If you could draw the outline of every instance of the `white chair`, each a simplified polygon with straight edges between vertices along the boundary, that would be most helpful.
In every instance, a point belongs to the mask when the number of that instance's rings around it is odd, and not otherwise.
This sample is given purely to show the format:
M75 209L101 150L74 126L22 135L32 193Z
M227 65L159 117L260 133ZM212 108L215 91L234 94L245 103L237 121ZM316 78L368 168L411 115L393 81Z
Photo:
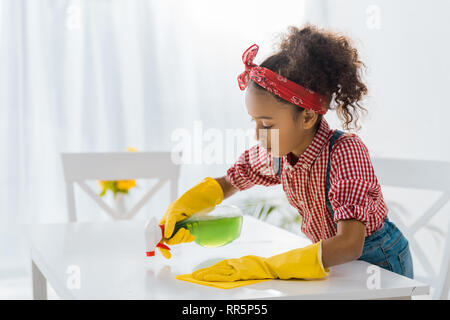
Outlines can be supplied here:
M450 281L450 219L447 229L447 233L444 237L444 250L442 262L438 274L433 270L431 262L426 256L424 250L414 237L418 230L427 226L427 223L450 201L450 162L395 159L374 158L372 161L375 172L381 185L395 186L396 187L438 191L443 191L438 200L434 202L428 210L415 221L408 226L403 223L393 205L387 203L389 210L388 216L401 230L407 238L410 243L411 249L422 265L427 273L427 277L423 277L415 276L415 279L427 283L434 288L433 299L447 299L449 293Z
M69 222L77 222L74 187L75 183L79 185L96 203L114 219L119 218L119 212L115 209L109 206L103 199L86 184L85 180L119 180L142 179L160 179L127 213L121 218L131 219L146 203L166 182L170 182L170 202L174 201L177 197L178 182L180 170L180 165L174 162L178 162L179 158L172 160L172 156L177 157L181 157L181 153L173 154L170 152L115 152L111 153L62 153L61 155L66 187Z

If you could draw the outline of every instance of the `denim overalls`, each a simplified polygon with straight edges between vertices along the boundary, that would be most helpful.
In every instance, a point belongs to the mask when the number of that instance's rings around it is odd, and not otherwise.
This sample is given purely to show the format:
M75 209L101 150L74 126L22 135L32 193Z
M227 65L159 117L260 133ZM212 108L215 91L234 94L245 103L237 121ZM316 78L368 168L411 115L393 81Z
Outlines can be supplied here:
M358 259L377 265L385 269L413 279L414 278L412 259L408 241L397 227L386 217L382 227L367 237L365 239L362 255ZM329 155L327 167L326 182L326 204L333 217L334 212L328 197L330 186L330 156L332 147L334 143L344 132L336 130L330 141L329 150ZM281 169L279 162L277 167ZM281 170L277 170L279 175ZM281 157L277 160L281 161Z

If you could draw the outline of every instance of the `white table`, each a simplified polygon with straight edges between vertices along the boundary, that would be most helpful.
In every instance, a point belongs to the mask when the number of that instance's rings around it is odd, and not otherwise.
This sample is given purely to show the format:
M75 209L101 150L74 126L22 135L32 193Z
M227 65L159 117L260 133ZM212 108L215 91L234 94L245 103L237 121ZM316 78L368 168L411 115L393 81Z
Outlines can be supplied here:
M269 256L292 249L309 245L311 241L249 216L244 216L243 228L240 238L225 246L217 248L205 248L193 243L172 246L172 258L168 261L157 251L155 257L146 257L143 230L145 221L139 220L84 223L48 224L26 225L26 231L31 249L33 284L33 295L35 299L47 299L47 280L62 299L261 299L364 299L409 298L413 295L429 294L429 286L380 268L379 288L368 285L368 278L374 275L368 271L372 265L362 261L355 261L330 268L330 276L320 280L271 280L227 290L196 284L175 279L175 275L189 273L199 268L205 267L226 258L236 258L249 254Z

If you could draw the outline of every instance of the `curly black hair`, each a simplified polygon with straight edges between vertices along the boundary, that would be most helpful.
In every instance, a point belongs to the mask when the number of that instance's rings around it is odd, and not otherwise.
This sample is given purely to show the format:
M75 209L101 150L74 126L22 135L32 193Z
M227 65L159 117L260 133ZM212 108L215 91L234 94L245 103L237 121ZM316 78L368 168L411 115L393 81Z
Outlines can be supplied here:
M359 117L358 111L368 112L360 103L361 99L367 94L367 88L361 79L361 67L366 67L364 63L359 60L358 53L349 38L342 34L321 29L309 23L300 29L295 26L288 26L288 32L281 34L281 39L278 51L263 61L260 65L273 71L304 87L320 94L326 98L329 102L328 108L336 111L339 118L343 123L343 127L347 130L351 129L350 123L359 131L360 127L356 124ZM281 98L271 93L280 102L293 105L297 111L294 115L295 119L304 109ZM250 79L249 87L265 90ZM319 115L318 124L323 116Z

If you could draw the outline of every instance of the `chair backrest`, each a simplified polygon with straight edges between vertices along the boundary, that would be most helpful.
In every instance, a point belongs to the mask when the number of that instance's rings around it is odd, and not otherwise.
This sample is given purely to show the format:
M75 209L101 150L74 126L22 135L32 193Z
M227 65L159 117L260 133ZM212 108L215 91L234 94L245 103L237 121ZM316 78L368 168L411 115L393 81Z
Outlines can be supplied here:
M166 182L170 182L170 201L174 201L177 197L178 182L180 171L180 165L174 162L172 157L181 157L181 153L175 154L168 152L113 152L109 153L61 153L63 169L65 179L69 221L73 222L77 221L74 187L75 183L79 185L100 207L115 219L122 218L128 219L133 217L146 203ZM86 180L110 180L155 179L159 180L124 217L114 208L110 207L104 200L85 183Z
M412 249L427 273L429 277L414 277L418 280L429 283L434 289L433 299L447 299L449 293L450 281L450 220L447 228L447 232L444 239L444 251L439 274L435 274L430 261L425 255L426 249L422 248L414 237L418 230L426 226L429 221L450 201L450 162L418 160L375 158L372 161L375 172L381 185L427 190L442 191L441 195L418 219L408 226L404 225L399 217L395 217L395 211L389 209L389 215L402 231L405 235L410 243Z

